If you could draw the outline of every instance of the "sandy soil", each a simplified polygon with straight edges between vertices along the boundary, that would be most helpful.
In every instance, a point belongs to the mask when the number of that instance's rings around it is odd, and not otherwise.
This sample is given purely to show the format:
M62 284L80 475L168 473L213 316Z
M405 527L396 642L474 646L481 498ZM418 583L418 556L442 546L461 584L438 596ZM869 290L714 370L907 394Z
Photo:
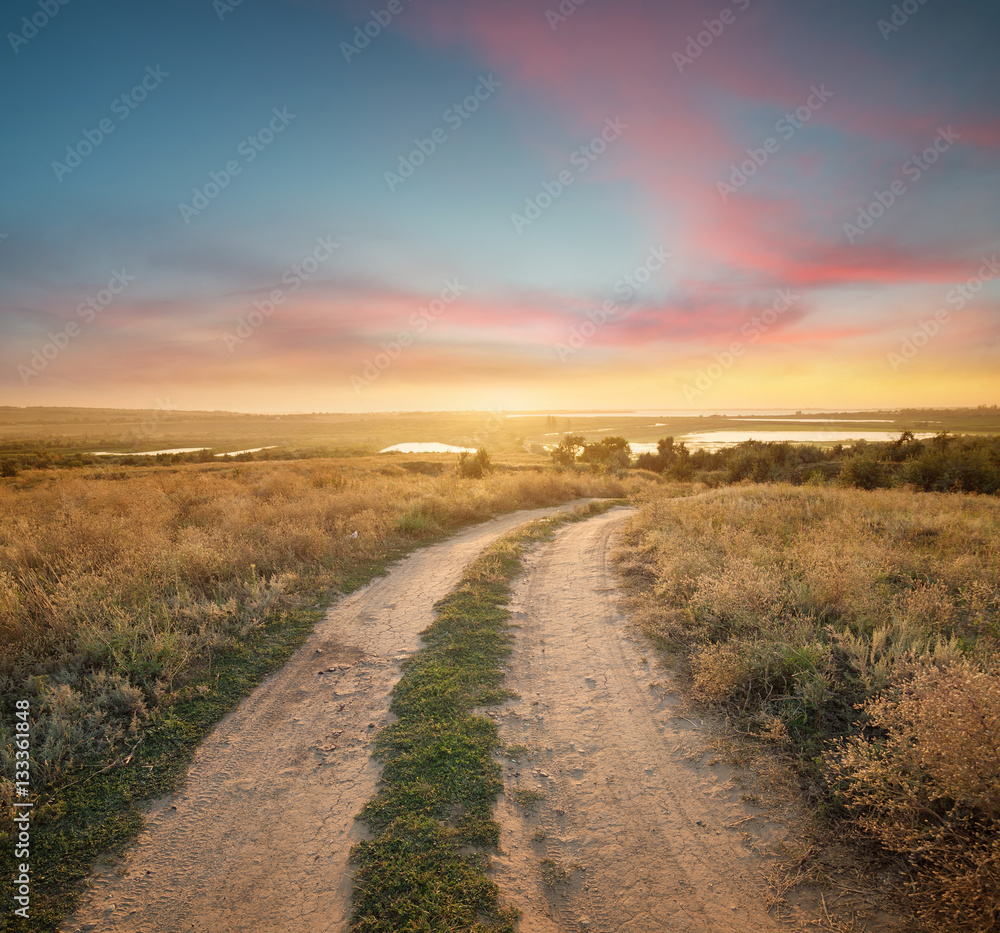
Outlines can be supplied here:
M493 857L493 873L507 900L523 910L522 933L661 933L741 933L816 929L817 902L803 903L791 923L779 923L765 908L766 853L783 839L800 839L793 794L774 794L765 809L717 750L724 745L710 723L684 709L650 649L620 615L609 558L612 538L631 510L618 509L561 529L555 540L533 548L511 605L519 631L506 682L521 697L487 713L498 720L504 742L528 748L505 766L506 795L497 806L503 854ZM327 933L347 930L352 879L347 853L365 832L353 818L375 791L379 767L370 759L374 734L387 720L389 695L400 675L398 662L420 648L419 634L432 620L432 605L456 585L464 567L492 540L527 520L559 509L513 513L413 554L380 579L335 605L300 651L224 720L197 752L184 790L152 807L147 828L123 863L100 871L77 913L63 925L62 931L245 933ZM533 804L517 797L517 791L542 795Z
M123 863L97 873L77 912L62 925L62 931L98 930L102 933L252 933L322 933L347 930L352 876L347 864L349 848L365 835L353 818L374 793L379 770L370 757L375 733L387 721L389 694L400 676L399 661L420 648L419 633L433 621L432 605L455 587L463 570L491 541L530 519L558 512L559 508L516 512L478 526L402 560L390 573L334 605L307 642L282 669L265 682L213 731L196 753L184 789L150 807L147 827Z
M728 764L707 755L700 723L676 715L677 697L665 689L648 648L629 633L617 609L614 577L608 563L609 539L629 511L616 510L564 529L554 543L540 546L528 559L528 573L518 582L513 608L521 628L506 684L520 694L498 717L505 743L526 746L530 751L505 767L508 795L499 808L504 856L494 859L496 877L507 899L523 909L523 933L588 930L610 933L769 931L793 929L769 916L764 907L762 859L756 850L781 836L787 828L744 800ZM527 807L516 801L517 790L545 795Z

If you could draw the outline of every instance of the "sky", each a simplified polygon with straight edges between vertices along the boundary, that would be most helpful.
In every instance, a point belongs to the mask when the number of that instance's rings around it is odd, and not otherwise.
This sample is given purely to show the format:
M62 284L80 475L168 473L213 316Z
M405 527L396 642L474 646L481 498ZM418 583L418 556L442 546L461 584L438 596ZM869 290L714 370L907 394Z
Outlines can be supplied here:
M1000 392L1000 7L992 0L730 0L363 0L99 0L8 0L0 12L0 404L282 411L947 407L997 403Z

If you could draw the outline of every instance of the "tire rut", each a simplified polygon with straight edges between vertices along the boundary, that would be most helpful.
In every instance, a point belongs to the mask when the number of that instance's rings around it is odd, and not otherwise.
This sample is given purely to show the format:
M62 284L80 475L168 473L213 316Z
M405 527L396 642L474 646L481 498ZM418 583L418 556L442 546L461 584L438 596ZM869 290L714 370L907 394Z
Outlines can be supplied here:
M532 748L532 758L504 768L507 787L544 794L532 814L507 798L499 805L504 855L494 860L496 880L509 901L523 909L522 933L590 930L605 933L649 933L654 930L711 933L789 930L766 913L758 880L762 863L735 825L760 815L740 800L727 765L688 761L687 747L700 744L691 726L671 712L677 701L649 683L654 671L642 658L647 649L626 631L616 605L615 579L608 558L610 539L630 510L619 509L563 529L553 543L542 545L527 560L528 571L516 588L512 608L520 629L506 684L521 695L498 715L503 741Z
M272 933L334 933L348 929L353 873L348 864L349 849L364 837L364 827L353 818L374 793L381 767L370 759L375 732L387 721L391 691L400 677L399 662L420 649L419 633L433 621L433 605L456 585L465 567L491 542L524 522L583 504L583 500L558 507L510 513L410 555L379 579L335 604L288 663L264 682L215 728L195 753L183 789L149 806L146 827L122 863L97 871L76 912L59 927L64 932L99 930L103 933Z

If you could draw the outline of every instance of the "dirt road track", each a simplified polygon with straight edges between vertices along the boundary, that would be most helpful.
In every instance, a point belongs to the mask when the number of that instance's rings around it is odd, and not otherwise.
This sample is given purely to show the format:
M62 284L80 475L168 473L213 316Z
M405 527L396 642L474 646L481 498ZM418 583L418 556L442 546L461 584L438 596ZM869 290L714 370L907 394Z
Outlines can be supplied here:
M400 676L398 661L419 649L419 632L432 622L432 605L456 585L464 568L489 542L528 520L561 510L557 508L511 513L409 556L385 576L334 605L304 646L218 726L197 751L184 789L151 808L147 827L121 867L101 872L76 913L61 926L62 931L96 930L102 933L333 933L347 928L352 877L347 864L349 848L364 835L354 817L374 792L379 768L370 758L374 734L386 720L390 692Z
M760 858L751 850L783 829L741 800L726 764L690 760L689 749L701 742L691 723L671 711L677 701L665 690L649 686L664 675L642 657L650 650L630 634L616 607L615 580L608 563L612 536L630 511L618 509L562 529L553 543L540 545L528 559L528 571L515 587L515 619L521 626L506 685L522 695L499 715L502 737L509 745L526 744L533 755L505 768L506 787L545 795L528 811L508 797L499 808L504 856L495 859L496 878L509 901L523 909L522 933L550 933L585 930L606 933L749 933L794 929L770 918L763 907L759 880Z

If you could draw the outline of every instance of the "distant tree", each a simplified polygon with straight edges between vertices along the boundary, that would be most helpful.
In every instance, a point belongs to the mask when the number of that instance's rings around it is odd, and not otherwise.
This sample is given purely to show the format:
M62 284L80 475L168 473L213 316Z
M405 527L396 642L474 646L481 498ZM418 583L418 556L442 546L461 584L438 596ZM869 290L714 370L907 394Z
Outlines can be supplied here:
M586 444L580 457L583 462L609 469L623 469L629 467L631 460L631 448L626 438L618 436L604 438L594 444Z
M562 439L559 444L551 453L553 461L556 465L568 466L573 464L586 447L586 440L582 435L567 434Z
M681 481L685 481L691 478L695 469L691 461L691 452L687 447L685 443L681 442L673 448L675 455L673 462L669 468L668 475L672 478Z
M676 457L673 436L668 436L657 441L657 453L642 453L637 457L636 468L662 473L670 467Z

